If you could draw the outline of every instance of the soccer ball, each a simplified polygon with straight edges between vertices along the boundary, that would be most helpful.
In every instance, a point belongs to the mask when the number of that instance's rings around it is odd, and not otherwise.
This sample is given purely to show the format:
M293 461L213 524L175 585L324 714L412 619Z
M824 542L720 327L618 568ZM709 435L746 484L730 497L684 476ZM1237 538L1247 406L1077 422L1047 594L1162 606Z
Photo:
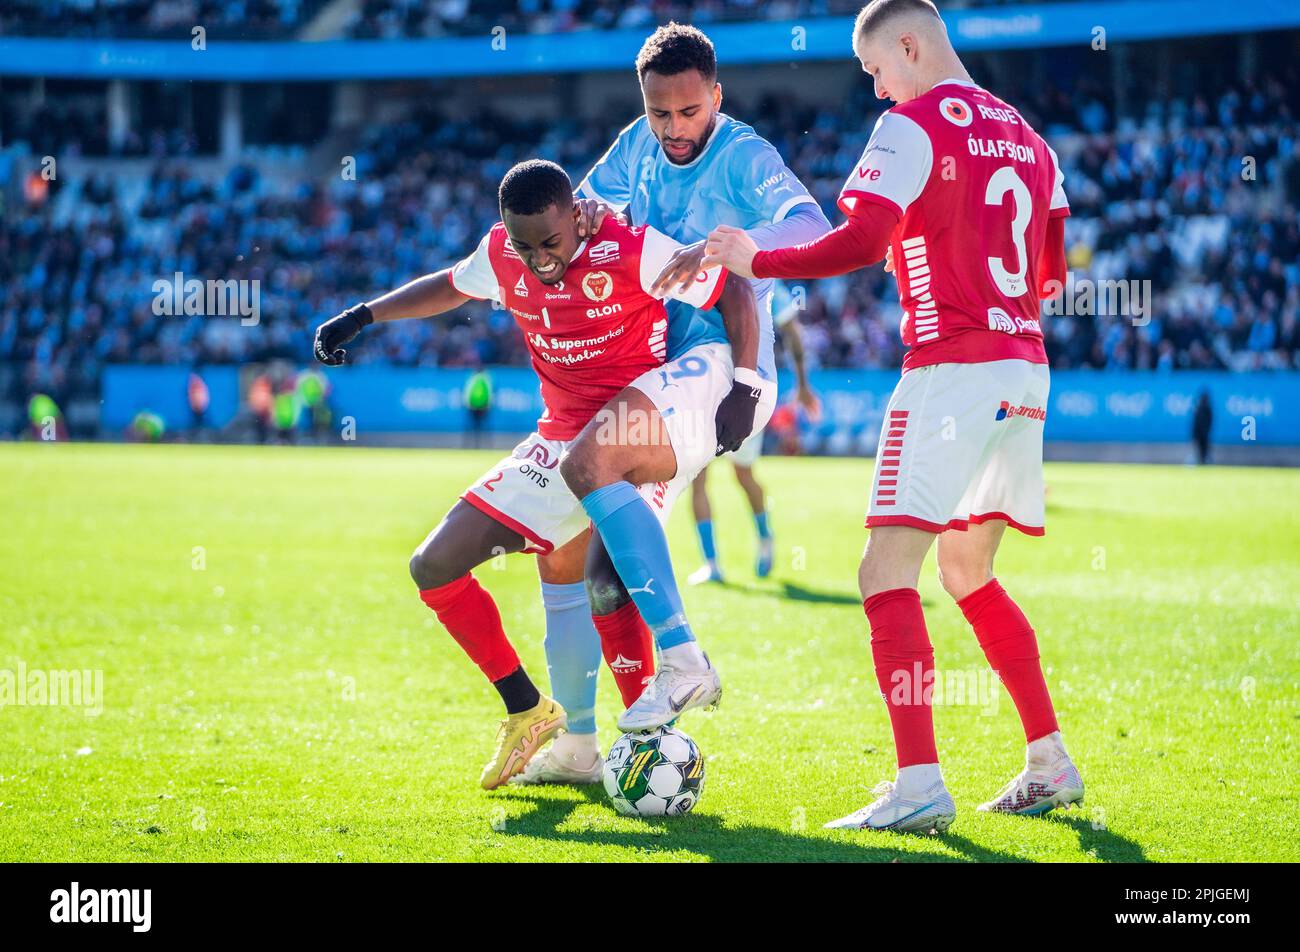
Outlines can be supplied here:
M611 748L604 762L603 783L614 807L621 814L631 816L654 816L683 815L694 807L702 793L704 780L704 760L695 742L681 731L668 727L644 732L624 734Z

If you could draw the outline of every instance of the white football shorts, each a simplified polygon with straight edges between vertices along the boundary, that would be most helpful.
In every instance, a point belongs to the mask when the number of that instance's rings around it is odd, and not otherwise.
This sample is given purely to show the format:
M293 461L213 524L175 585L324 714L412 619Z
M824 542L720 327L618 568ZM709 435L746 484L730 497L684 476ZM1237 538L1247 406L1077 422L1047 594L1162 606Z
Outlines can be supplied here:
M630 384L648 396L662 415L677 461L676 475L669 481L641 486L640 491L663 521L671 510L673 503L707 465L715 459L717 446L715 416L720 403L732 389L734 370L731 349L727 343L714 342L695 346L677 358L643 374ZM775 408L777 393L776 382L768 382L756 410L753 432L759 439Z
M893 393L883 419L866 527L906 525L936 533L998 519L1031 536L1044 534L1043 432L1049 391L1049 367L1017 359L973 363L943 363L911 369L903 374Z

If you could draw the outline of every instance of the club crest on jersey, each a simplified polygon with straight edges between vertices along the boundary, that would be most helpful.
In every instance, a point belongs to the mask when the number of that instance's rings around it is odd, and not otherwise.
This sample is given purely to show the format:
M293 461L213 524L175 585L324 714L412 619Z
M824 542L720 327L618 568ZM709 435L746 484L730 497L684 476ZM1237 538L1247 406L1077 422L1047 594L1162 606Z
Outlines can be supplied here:
M613 287L612 280L606 272L600 271L586 273L581 282L584 293L590 299L598 302L606 300L611 294Z
M514 287L514 292L517 296L524 297L528 297L528 291L525 282L524 276L521 274L518 281Z
M940 111L944 118L955 125L962 127L969 126L973 118L972 111L966 102L958 98L952 97L942 99L939 105Z

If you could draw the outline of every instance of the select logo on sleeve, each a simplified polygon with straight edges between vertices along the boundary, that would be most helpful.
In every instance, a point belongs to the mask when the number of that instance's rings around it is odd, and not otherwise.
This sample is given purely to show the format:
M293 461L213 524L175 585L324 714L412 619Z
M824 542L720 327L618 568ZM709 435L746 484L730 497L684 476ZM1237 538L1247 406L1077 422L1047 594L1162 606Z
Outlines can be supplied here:
M51 894L50 921L54 923L130 923L134 932L148 932L151 927L151 889L82 889L75 880L68 889L56 889Z

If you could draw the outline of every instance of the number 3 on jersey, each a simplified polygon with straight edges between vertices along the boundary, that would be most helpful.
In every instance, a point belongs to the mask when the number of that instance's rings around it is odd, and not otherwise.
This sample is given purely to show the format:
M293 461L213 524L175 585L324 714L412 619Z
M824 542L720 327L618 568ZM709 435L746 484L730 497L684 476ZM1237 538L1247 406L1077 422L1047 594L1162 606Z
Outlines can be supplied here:
M1002 206L1007 191L1011 193L1014 211L1011 223L1011 236L1016 256L1015 271L1008 269L1005 258L996 258L991 256L986 259L990 275L998 289L1009 298L1016 298L1027 292L1026 274L1028 262L1026 251L1025 234L1030 224L1032 213L1032 197L1028 188L1012 166L1004 166L994 171L986 187L985 204Z

